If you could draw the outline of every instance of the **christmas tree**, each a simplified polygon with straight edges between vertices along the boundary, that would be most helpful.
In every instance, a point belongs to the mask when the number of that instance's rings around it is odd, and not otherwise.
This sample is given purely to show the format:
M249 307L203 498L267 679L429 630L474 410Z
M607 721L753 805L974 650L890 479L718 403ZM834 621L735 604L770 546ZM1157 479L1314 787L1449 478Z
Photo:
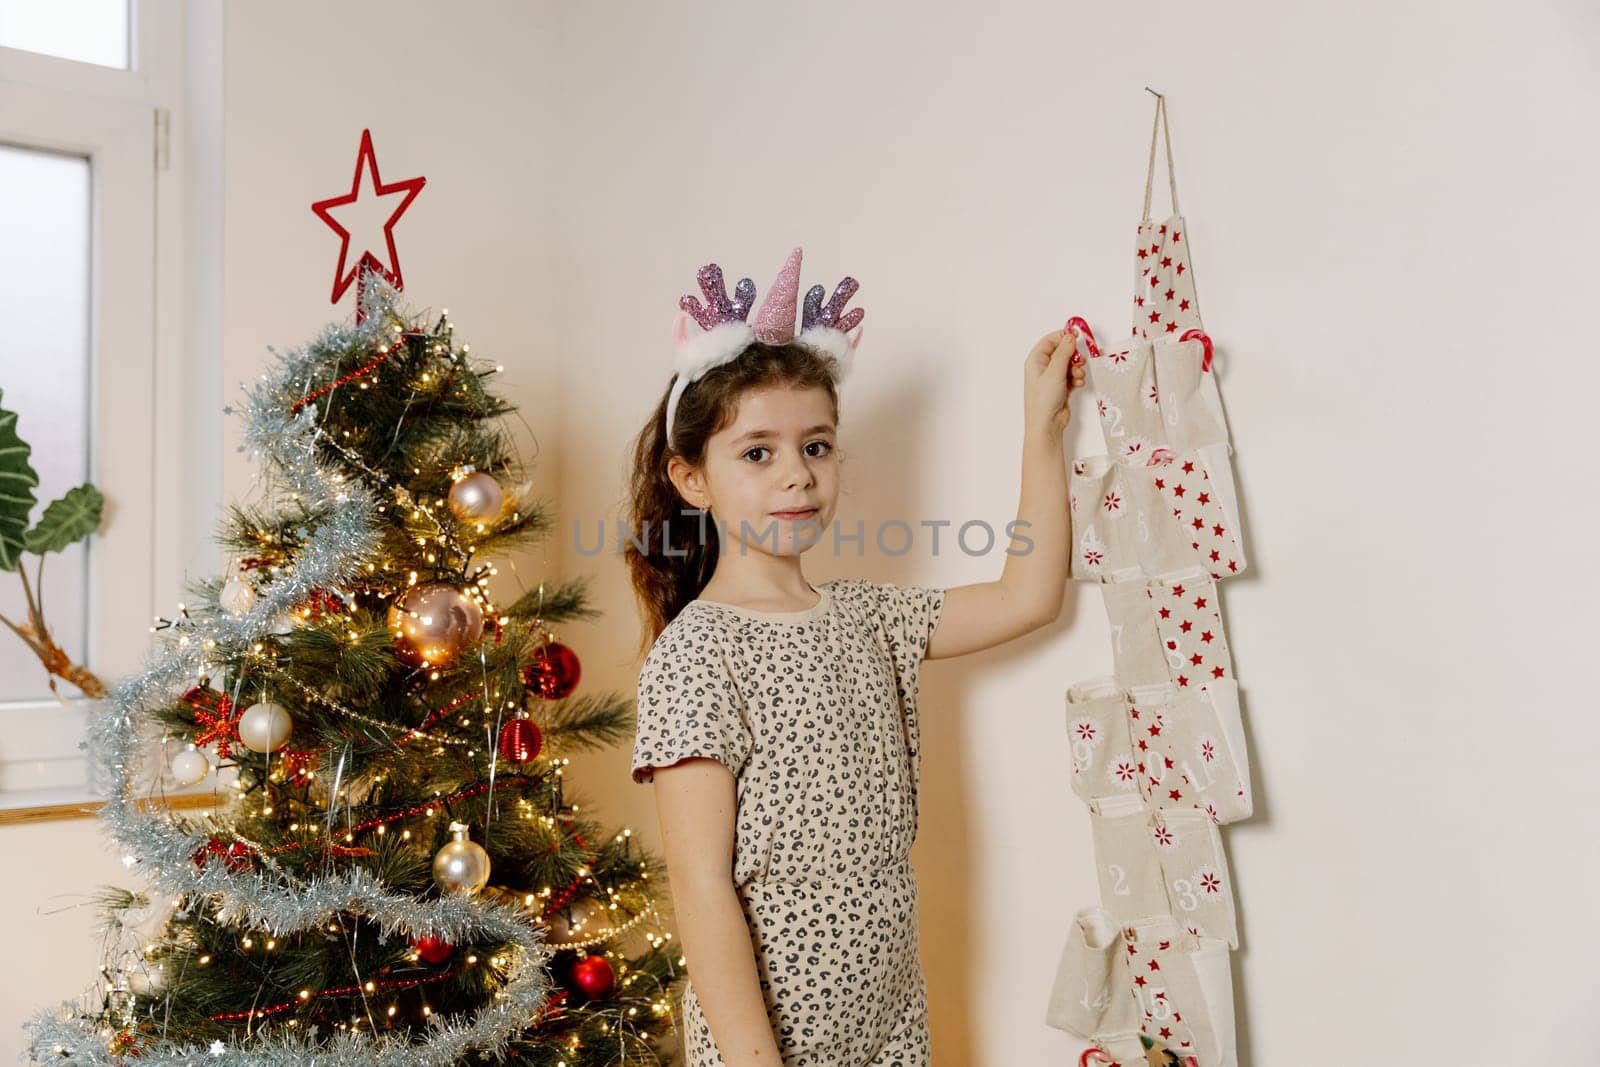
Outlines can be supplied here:
M356 325L329 327L245 391L243 449L263 460L262 500L227 510L220 541L237 555L227 574L193 584L191 604L164 620L146 670L114 687L90 729L91 762L107 801L101 817L149 892L106 891L108 954L97 984L76 1003L40 1013L29 1023L31 1055L40 1063L446 1064L484 1059L545 1066L661 1061L656 1045L671 1027L669 989L683 962L653 903L664 865L631 844L631 831L606 835L563 795L563 752L615 744L633 730L629 701L575 692L579 663L549 627L587 616L584 579L530 590L508 605L494 603L489 556L546 535L551 519L533 498L500 419L515 410L489 388L496 370L457 346L447 315L421 320L398 307L398 292L375 273L364 277ZM211 776L224 795L208 814L186 816L151 800Z

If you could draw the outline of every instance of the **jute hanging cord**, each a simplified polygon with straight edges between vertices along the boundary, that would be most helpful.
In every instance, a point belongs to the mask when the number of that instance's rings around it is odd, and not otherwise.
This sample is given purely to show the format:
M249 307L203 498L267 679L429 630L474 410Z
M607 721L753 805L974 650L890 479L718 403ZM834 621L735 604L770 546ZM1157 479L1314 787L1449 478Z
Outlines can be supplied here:
M1250 817L1254 806L1238 684L1221 614L1219 584L1247 569L1231 460L1233 449L1216 382L1212 338L1202 329L1184 217L1180 213L1165 97L1156 95L1143 206L1137 228L1132 323L1128 337L1102 344L1081 316L1069 321L1083 353L1107 452L1075 460L1071 474L1072 576L1100 589L1111 632L1112 672L1070 684L1064 697L1073 791L1088 809L1101 901L1073 914L1045 1013L1047 1024L1089 1041L1082 1064L1183 1064L1192 1067L1237 1067L1236 1026L1229 951L1240 946L1238 915L1220 827ZM1164 141L1172 211L1163 221L1150 218L1158 145Z

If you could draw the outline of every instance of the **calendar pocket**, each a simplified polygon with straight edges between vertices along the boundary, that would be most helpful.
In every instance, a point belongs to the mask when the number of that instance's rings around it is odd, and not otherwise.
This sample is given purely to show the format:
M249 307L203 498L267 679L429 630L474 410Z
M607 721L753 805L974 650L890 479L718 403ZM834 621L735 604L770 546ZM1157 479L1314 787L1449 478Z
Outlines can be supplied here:
M1155 577L1198 564L1217 580L1244 572L1246 564L1238 516L1237 498L1228 445L1220 443L1197 449L1164 453L1161 461L1128 469L1122 478L1124 495L1130 497L1146 520L1158 544L1136 543L1147 573Z
M1127 985L1133 990L1140 1011L1140 1031L1182 1057L1193 1056L1205 1067L1222 1063L1223 1042L1216 1026L1218 1013L1214 1009L1200 967L1210 962L1210 955L1220 949L1226 959L1226 948L1221 942L1204 940L1188 934L1168 917L1130 923L1122 933L1126 950L1123 957ZM1231 985L1227 997L1231 1032Z
M1206 1006L1211 1033L1215 1044L1209 1059L1202 1057L1201 1064L1215 1063L1220 1067L1238 1067L1236 1022L1230 957L1227 943L1211 938L1198 938L1199 946L1189 953L1189 961L1199 983Z
M1135 794L1140 787L1139 771L1130 743L1126 695L1110 675L1070 686L1066 694L1066 724L1072 760L1072 789L1086 801L1103 796Z
M1097 798L1089 802L1095 856L1103 906L1121 922L1172 914L1164 884L1161 862L1151 824L1151 812L1137 795Z
M1161 411L1153 347L1149 341L1132 338L1105 349L1091 348L1089 358L1084 361L1089 382L1096 395L1096 409L1099 416L1108 454L1120 462L1143 462L1155 449L1168 445Z
M1082 908L1076 915L1058 962L1046 1014L1046 1025L1088 1039L1105 1034L1125 1034L1136 1030L1140 1024L1137 1003L1125 979L1122 957L1127 953L1120 923L1104 908Z
M1234 676L1223 626L1215 580L1203 570L1195 568L1175 575L1148 580L1135 571L1122 580L1109 580L1101 584L1101 592L1111 629L1115 680L1127 690L1171 683L1181 690L1198 689L1201 684Z
M1189 530L1157 487L1163 467L1151 468L1118 463L1105 454L1075 460L1070 485L1069 503L1073 529L1072 577L1080 579L1106 580L1106 576L1123 572L1155 575L1178 572L1193 567L1196 558Z
M1115 679L1127 689L1168 683L1168 656L1163 646L1162 636L1157 627L1150 582L1136 570L1122 580L1108 580L1099 587L1110 627Z
M1198 809L1207 813L1215 823L1224 824L1246 819L1252 812L1248 763L1239 708L1237 684L1230 679L1218 679L1192 692L1179 692L1169 685L1138 690L1128 693L1127 723L1139 768L1142 793L1150 807Z
M1225 636L1215 580L1206 572L1198 570L1189 573L1156 579L1149 583L1147 608L1152 614L1169 680L1180 689L1197 689L1202 684L1233 677L1231 658ZM1131 688L1138 684L1118 677Z
M1198 331L1185 331L1186 339L1169 343L1157 343L1154 347L1156 378L1167 443L1174 449L1183 450L1228 443L1229 435L1212 366L1212 346L1208 337Z
M1074 461L1069 486L1069 498L1073 543L1071 574L1073 578L1096 580L1109 573L1139 565L1133 538L1139 521L1125 475L1108 455L1096 455Z
M1169 452L1219 445L1232 451L1212 366L1212 345L1208 335L1193 329L1182 337L1168 336L1154 340L1135 335L1103 349L1091 345L1085 364L1090 383L1096 395L1096 407L1108 453L1120 462L1142 464Z
M1149 831L1156 850L1170 908L1164 911L1193 935L1220 939L1233 948L1238 948L1236 919L1232 886L1218 828L1208 814L1198 811L1157 809L1151 817Z
M1140 336L1172 336L1200 326L1194 278L1189 262L1187 227L1182 216L1176 213L1176 198L1174 193L1174 213L1161 222L1145 217L1138 228L1132 320L1134 333Z

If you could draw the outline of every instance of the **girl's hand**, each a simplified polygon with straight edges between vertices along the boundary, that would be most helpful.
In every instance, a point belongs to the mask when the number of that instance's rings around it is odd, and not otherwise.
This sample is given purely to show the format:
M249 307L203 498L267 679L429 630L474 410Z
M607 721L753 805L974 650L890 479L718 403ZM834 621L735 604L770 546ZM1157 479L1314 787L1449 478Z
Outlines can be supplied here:
M1045 335L1035 344L1025 360L1024 373L1024 400L1025 432L1045 432L1058 438L1065 431L1070 419L1069 397L1072 390L1085 384L1083 363L1075 357L1077 353L1075 335L1069 331L1055 330Z

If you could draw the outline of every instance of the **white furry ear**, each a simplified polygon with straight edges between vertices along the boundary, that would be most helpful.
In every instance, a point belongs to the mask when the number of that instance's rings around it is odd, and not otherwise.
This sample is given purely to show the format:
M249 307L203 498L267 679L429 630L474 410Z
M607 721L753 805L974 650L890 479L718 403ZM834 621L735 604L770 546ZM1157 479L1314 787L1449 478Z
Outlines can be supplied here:
M801 332L797 342L819 353L832 356L843 365L854 349L851 338L837 328L829 326L814 326Z
M698 325L691 328L687 339L676 346L674 356L674 369L681 375L692 380L714 367L730 361L736 357L756 339L753 329L743 321L735 320L720 323L709 331L699 330Z
M672 333L674 348L683 347L690 339L692 335L691 331L699 332L699 327L691 315L680 309L674 321Z

